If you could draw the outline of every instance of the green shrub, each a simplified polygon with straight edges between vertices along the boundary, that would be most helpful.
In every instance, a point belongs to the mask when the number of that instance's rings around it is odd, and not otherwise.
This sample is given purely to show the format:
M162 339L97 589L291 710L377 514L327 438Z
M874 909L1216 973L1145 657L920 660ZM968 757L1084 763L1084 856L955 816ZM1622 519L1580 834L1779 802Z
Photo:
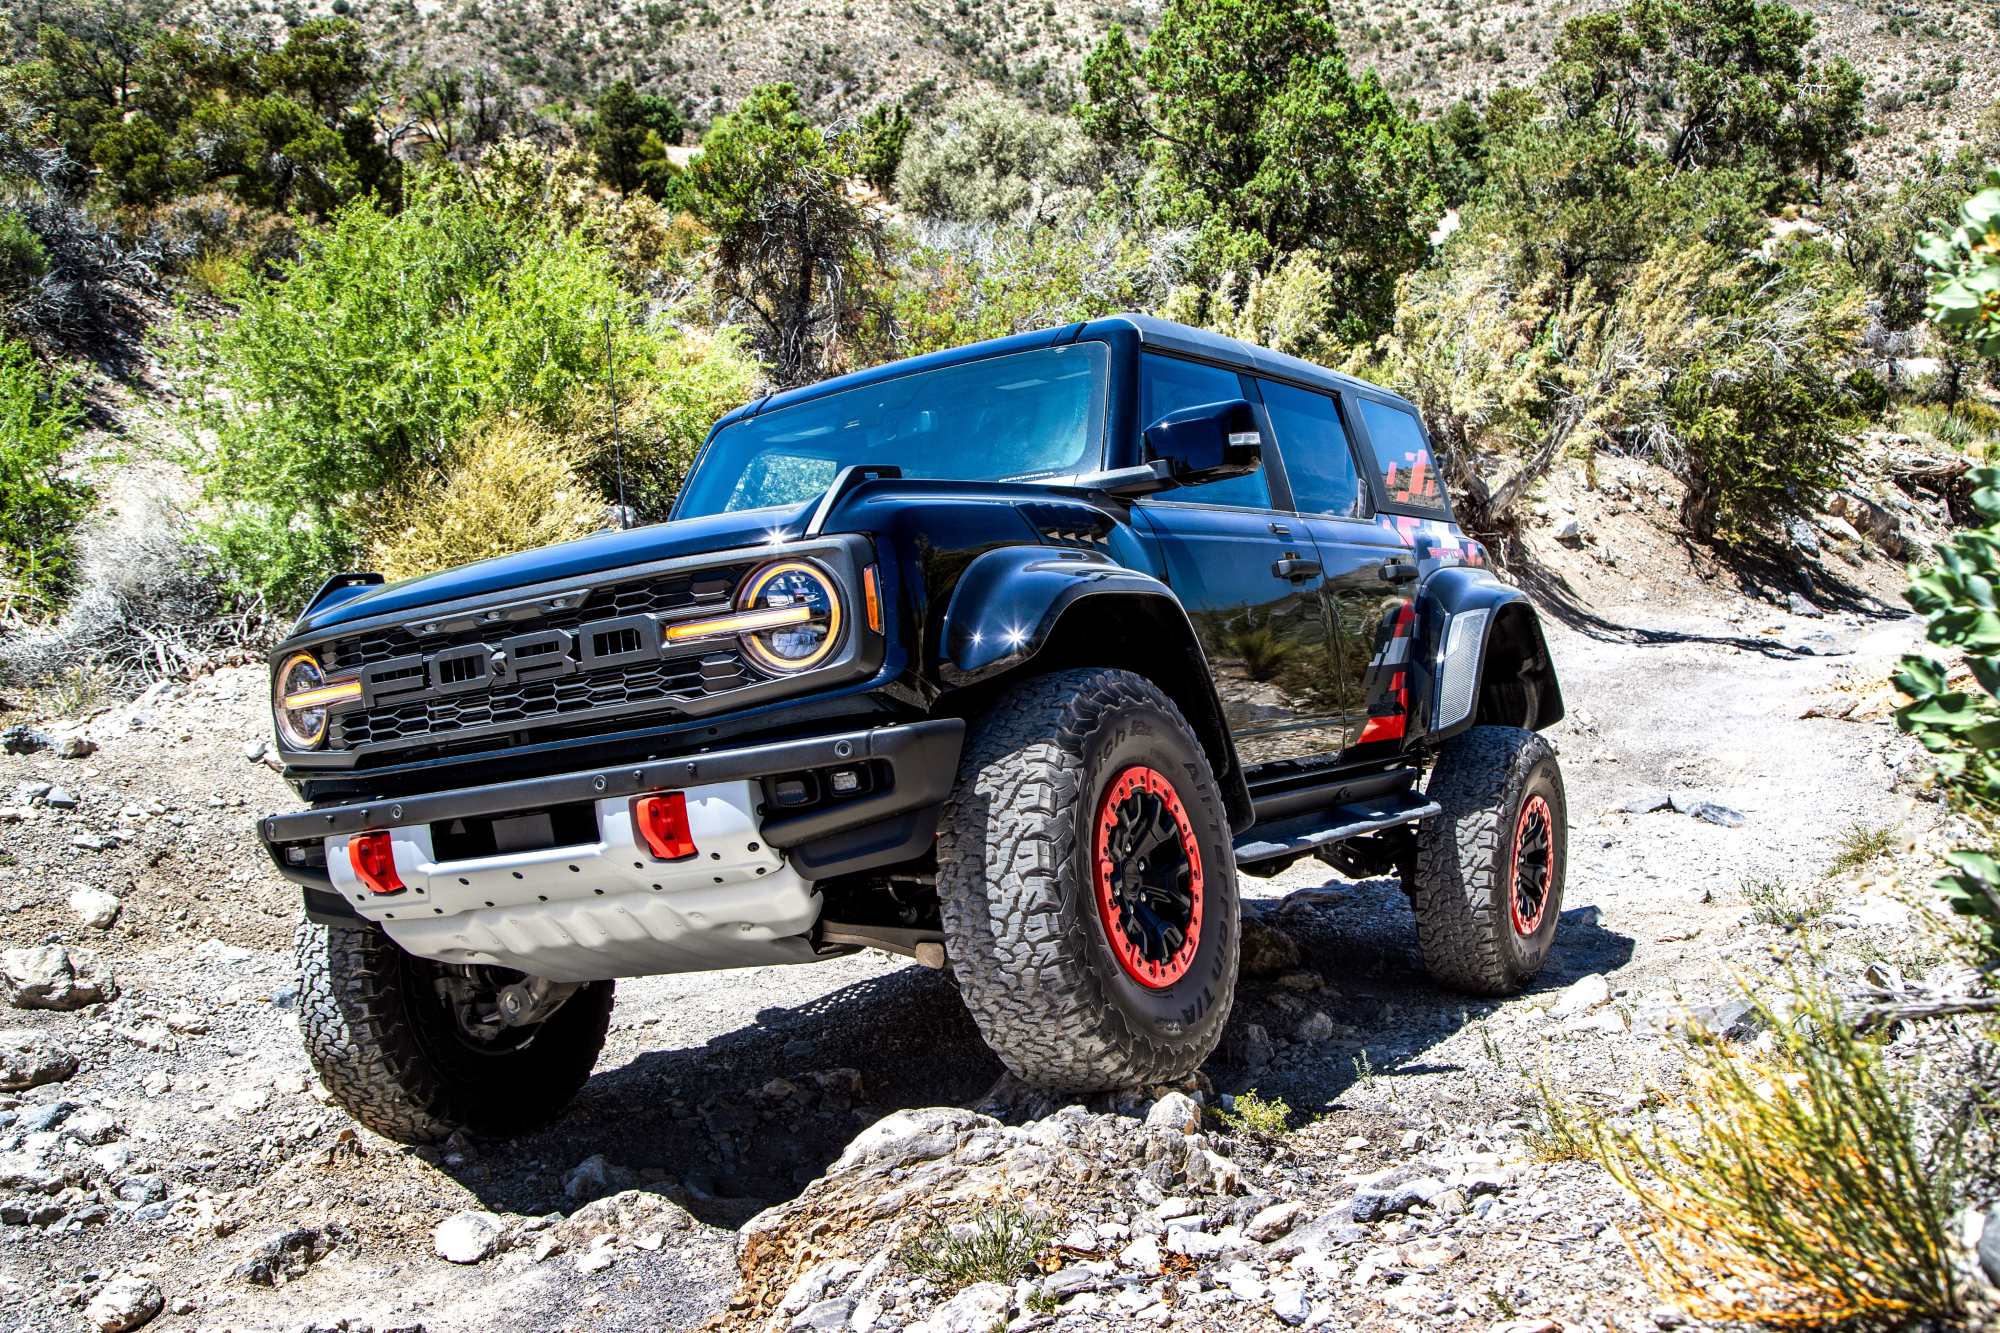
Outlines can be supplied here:
M1953 807L1970 818L1990 838L2000 817L2000 652L2000 612L1995 609L1993 587L2000 578L2000 468L1982 467L1967 473L1973 504L1986 523L1938 546L1939 563L1915 577L1907 595L1911 605L1928 619L1927 638L1939 647L1961 649L1979 690L1956 690L1947 683L1947 664L1924 654L1904 657L1893 683L1913 701L1896 712L1898 727L1914 734L1931 754L1937 779ZM1977 919L1992 952L2000 952L2000 863L1990 852L1962 849L1945 856L1956 872L1937 882L1956 912Z
M1219 1117L1225 1127L1231 1130L1265 1136L1283 1134L1288 1128L1293 1109L1281 1099L1261 1099L1254 1089L1233 1098L1233 1110L1218 1112Z
M0 622L47 615L55 609L72 576L73 535L96 497L89 486L62 475L65 451L73 442L82 410L66 384L46 378L24 343L0 340Z
M673 431L631 433L685 452L687 439L711 420L717 393L660 397L686 363L665 320L635 323L637 300L622 288L606 248L545 218L502 217L470 200L447 173L413 183L408 208L393 216L366 199L344 207L301 257L272 276L246 274L233 292L241 313L228 322L185 321L174 350L193 375L192 424L212 433L213 445L193 461L205 475L207 499L222 512L210 534L244 582L279 606L294 605L323 575L356 559L389 494L447 470L454 446L468 422L506 408L550 426L605 385L607 342L622 397L641 406L624 424L639 428L656 402L705 416L698 426L676 415ZM584 457L585 473L605 495L608 469ZM747 373L730 382L747 391Z
M42 276L47 270L47 257L40 240L18 214L0 211L0 294L16 292L26 288Z
M951 221L1041 221L1079 211L1089 204L1106 173L1108 153L1088 139L1074 121L1033 111L1011 97L988 93L960 97L910 132L895 179L898 201L912 211Z
M1940 326L1964 331L1982 356L2000 357L2000 169L1989 174L1987 186L1960 205L1958 228L1948 236L1926 234L1915 251L1933 276L1932 298L1926 313Z

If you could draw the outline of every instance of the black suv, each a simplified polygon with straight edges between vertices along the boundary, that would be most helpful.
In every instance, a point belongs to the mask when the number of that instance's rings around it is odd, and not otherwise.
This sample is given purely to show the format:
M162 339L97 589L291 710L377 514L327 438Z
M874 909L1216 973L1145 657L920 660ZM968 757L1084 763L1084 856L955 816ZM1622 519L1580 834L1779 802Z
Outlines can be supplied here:
M331 579L272 658L274 714L289 779L311 808L259 821L275 865L305 890L299 945L305 1039L326 1085L360 1121L400 1140L522 1130L557 1115L594 1066L618 977L810 961L873 946L951 970L987 1042L1022 1079L1064 1093L1156 1083L1186 1075L1214 1049L1232 1004L1239 939L1238 873L1267 877L1308 856L1350 875L1398 872L1413 901L1425 960L1441 983L1489 995L1521 986L1544 962L1561 908L1567 811L1556 756L1539 735L1563 709L1536 612L1453 523L1420 417L1397 395L1283 355L1160 320L1125 315L919 357L752 402L716 423L667 523L597 536L391 585L368 573Z

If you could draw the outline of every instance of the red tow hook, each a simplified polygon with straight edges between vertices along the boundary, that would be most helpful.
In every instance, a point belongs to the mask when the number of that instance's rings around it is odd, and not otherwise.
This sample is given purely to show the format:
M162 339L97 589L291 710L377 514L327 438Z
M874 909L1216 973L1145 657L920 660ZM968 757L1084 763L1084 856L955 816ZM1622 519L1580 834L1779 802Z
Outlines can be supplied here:
M348 846L350 864L355 874L369 890L378 895L394 894L406 889L395 868L391 835L384 830L356 835L350 839Z
M684 792L676 791L639 797L633 803L635 827L656 858L670 861L696 856L698 849L689 828Z

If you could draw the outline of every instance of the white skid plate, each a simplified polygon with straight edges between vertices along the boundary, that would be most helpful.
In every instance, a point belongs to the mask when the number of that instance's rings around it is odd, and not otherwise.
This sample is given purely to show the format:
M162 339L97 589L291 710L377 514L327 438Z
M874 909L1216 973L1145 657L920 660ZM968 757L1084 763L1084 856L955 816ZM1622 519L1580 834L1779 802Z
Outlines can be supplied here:
M455 861L437 861L429 825L390 828L396 873L407 888L393 895L375 895L360 882L349 859L350 834L326 839L327 864L335 886L365 918L379 923L402 947L420 956L458 964L495 964L561 982L809 961L814 955L805 934L817 918L821 899L780 854L760 841L756 783L734 781L686 789L689 828L699 852L689 860L656 860L633 828L630 797L597 801L600 842Z

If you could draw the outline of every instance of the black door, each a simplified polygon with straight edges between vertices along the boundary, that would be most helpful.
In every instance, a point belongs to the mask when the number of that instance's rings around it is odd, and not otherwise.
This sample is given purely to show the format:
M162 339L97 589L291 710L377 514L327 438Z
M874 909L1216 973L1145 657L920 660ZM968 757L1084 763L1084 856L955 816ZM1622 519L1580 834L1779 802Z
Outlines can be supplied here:
M1135 511L1156 543L1165 577L1193 618L1213 673L1239 759L1249 771L1277 761L1336 754L1344 743L1345 700L1319 597L1318 552L1310 535L1286 506L1289 499L1282 463L1273 450L1263 468L1248 476L1149 496ZM1149 423L1182 408L1240 397L1256 402L1256 385L1232 371L1148 352L1142 357L1140 422Z
M1262 379L1259 384L1302 530L1313 539L1325 572L1320 585L1322 608L1337 663L1343 748L1400 736L1407 696L1406 656L1410 649L1410 584L1383 580L1382 568L1404 552L1400 534L1376 522L1337 399L1326 392Z

